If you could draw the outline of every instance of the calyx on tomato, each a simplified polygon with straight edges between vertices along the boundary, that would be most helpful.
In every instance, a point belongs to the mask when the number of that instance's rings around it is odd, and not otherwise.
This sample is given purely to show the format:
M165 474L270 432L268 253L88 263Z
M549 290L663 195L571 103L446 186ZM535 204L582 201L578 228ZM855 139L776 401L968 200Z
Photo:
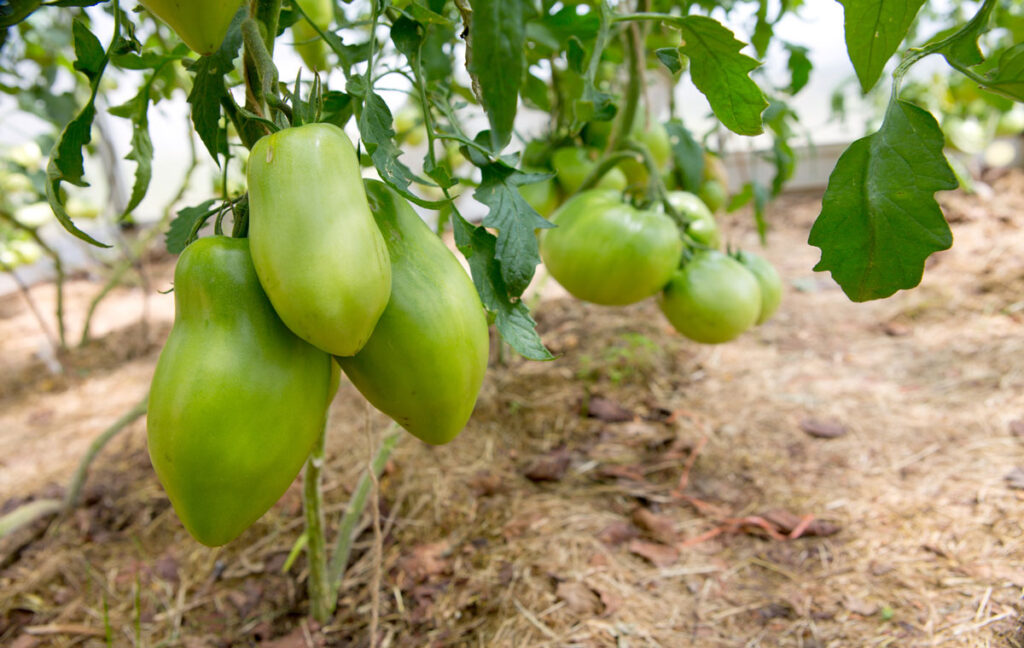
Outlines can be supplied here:
M226 35L233 18L242 4L242 0L139 0L140 4L170 26L192 50L202 55L211 55L219 48Z
M326 406L331 396L332 358L297 337L281 321L261 288L251 261L248 240L216 236L200 239L185 249L175 268L175 322L157 364L151 387L147 416L148 446L152 463L179 518L192 536L205 545L219 546L232 540L259 518L277 501L295 478L322 430Z
M695 341L707 344L723 343L734 339L755 324L761 310L761 294L758 282L754 275L736 260L716 250L701 250L675 272L661 294L659 301L660 308L678 332Z
M624 202L620 194L613 190L594 189L575 194L550 217L556 228L542 230L540 248L542 258L549 272L564 288L579 299L603 305L623 305L638 302L657 293L670 278L679 261L683 246L676 224L666 214L653 210L640 210Z
M332 355L345 356L357 354L370 336L391 295L391 267L385 242L370 212L354 147L343 131L334 125L320 123L289 128L259 139L250 154L248 172L249 200L249 231L254 265L269 299L285 324L298 336Z
M472 281L453 254L425 224L407 202L381 182L366 181L366 189L373 215L388 245L393 275L390 300L369 341L355 356L337 359L347 376L368 401L422 441L441 445L454 439L465 426L473 410L485 374L489 352L489 335L485 312Z

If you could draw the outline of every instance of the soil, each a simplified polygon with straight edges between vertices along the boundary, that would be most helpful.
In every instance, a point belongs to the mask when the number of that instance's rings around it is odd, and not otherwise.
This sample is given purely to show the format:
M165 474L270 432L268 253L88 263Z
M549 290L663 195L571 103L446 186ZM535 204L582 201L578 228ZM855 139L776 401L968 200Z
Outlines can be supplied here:
M989 178L994 191L987 199L954 193L941 196L957 242L930 260L922 286L883 301L852 304L827 276L812 272L818 252L805 244L821 196L785 196L771 206L768 246L760 251L778 267L787 284L782 308L774 319L730 344L710 347L689 342L673 332L652 302L612 310L568 299L552 281L540 279L535 314L543 339L559 358L546 364L496 355L472 421L455 443L433 448L405 435L384 472L375 515L364 514L334 619L322 628L308 619L305 556L288 557L301 533L301 495L297 484L253 527L223 549L205 549L184 533L148 463L143 420L135 421L97 456L79 508L59 521L42 520L0 541L0 644L14 646L368 646L375 626L375 646L801 646L1023 646L1021 593L1024 573L1024 173ZM171 317L171 295L153 295L146 328L138 324L141 291L128 286L114 291L98 312L96 341L63 357L65 374L53 377L36 351L46 344L19 294L0 302L0 514L33 500L60 496L89 442L142 399ZM344 383L332 407L324 490L332 536L336 521L388 422ZM78 324L99 284L80 280L71 285L67 319ZM759 249L748 213L723 218L732 243ZM171 260L152 263L153 289L169 287ZM39 286L32 293L49 313L53 286ZM373 519L382 531L376 552Z

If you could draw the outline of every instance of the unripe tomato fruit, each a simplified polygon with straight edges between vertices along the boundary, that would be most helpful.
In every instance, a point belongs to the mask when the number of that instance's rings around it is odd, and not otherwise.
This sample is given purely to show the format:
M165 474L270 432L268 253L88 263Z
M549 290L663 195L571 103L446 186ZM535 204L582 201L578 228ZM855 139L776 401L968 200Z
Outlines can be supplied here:
M735 258L754 275L758 282L761 293L761 307L755 324L760 325L772 317L779 307L782 297L782 281L775 267L766 259L751 252L740 250L735 254Z
M320 123L286 129L259 139L249 157L248 179L250 212L249 231L254 265L270 301L286 325L304 340L333 355L348 356L357 353L367 341L388 301L391 290L391 271L386 244L370 213L355 151L345 132L333 125Z
M520 193L529 205L543 217L548 218L560 204L560 200L559 191L553 178L539 182L523 185L519 185L518 189Z
M639 210L624 202L617 191L594 189L575 194L550 217L556 228L542 230L540 249L542 258L549 272L567 291L580 299L602 305L625 305L640 301L657 293L670 278L680 259L683 245L675 223L666 214L651 210Z
M368 401L426 443L443 444L453 440L465 426L473 410L485 374L489 352L489 335L485 312L474 285L460 263L403 198L379 181L365 182L372 213L388 245L393 273L390 301L368 342L356 356L337 359L343 370Z
M721 244L721 237L717 221L709 208L695 195L689 192L681 191L673 191L668 193L668 200L679 213L690 222L687 226L686 233L697 242L711 248L718 249Z
M203 55L211 55L219 48L225 37L232 20L243 0L139 0L140 4L170 26L191 50Z
M295 336L279 319L262 289L251 261L248 240L217 236L200 239L187 247L179 258L174 274L175 322L155 368L147 414L148 449L154 467L179 518L192 536L207 546L223 545L236 537L273 506L295 478L320 434L330 394L331 357Z
M301 17L292 26L292 32L295 42L294 47L307 66L312 69L322 71L327 70L327 45L311 24ZM333 0L295 0L314 24L322 30L326 31L331 26L334 16Z
M557 176L557 180L567 194L573 194L581 187L584 181L596 164L590 156L593 151L579 147L564 147L556 150L551 156L551 165ZM627 181L622 171L617 167L613 167L597 181L596 188L605 189L611 189L621 192L627 187Z
M706 251L702 250L675 272L661 294L658 305L676 330L688 338L706 344L722 343L734 339L755 324L761 309L760 287L754 275L737 261L718 251Z

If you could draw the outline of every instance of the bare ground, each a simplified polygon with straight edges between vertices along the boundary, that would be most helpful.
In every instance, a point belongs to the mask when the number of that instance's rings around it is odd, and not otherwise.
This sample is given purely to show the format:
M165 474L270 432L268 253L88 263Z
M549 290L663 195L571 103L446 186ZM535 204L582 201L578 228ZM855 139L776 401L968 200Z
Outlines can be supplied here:
M408 437L397 449L381 484L382 556L376 561L367 514L333 622L320 629L307 620L304 558L281 570L301 528L297 487L237 541L219 550L204 549L184 534L149 466L142 422L132 426L97 459L82 508L53 529L28 529L0 544L0 644L16 646L129 645L198 646L367 646L373 599L371 582L380 579L378 646L909 646L1019 646L1024 557L1024 422L1024 174L994 180L991 201L951 194L943 197L957 240L951 251L933 257L921 288L880 302L853 305L827 278L810 272L818 256L804 241L819 204L814 197L789 197L774 205L768 255L788 282L783 308L772 321L727 346L702 347L674 335L652 303L609 310L560 297L549 282L536 314L544 339L560 358L548 364L512 359L492 367L472 422L455 443L435 449ZM0 303L0 501L4 512L31 498L57 495L90 440L143 396L159 349L131 326L139 296L128 288L112 298L100 341L68 358L69 374L54 380L31 358L38 337L21 302ZM326 500L336 518L386 422L345 385L332 408ZM733 242L756 249L748 218L742 215L727 226ZM169 296L154 297L153 339L166 335ZM72 322L96 287L81 282L70 310Z

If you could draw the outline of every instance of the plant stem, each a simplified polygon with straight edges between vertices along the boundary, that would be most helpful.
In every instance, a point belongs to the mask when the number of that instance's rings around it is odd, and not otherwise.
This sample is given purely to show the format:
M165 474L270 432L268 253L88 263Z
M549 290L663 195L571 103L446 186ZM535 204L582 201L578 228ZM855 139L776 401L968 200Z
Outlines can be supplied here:
M326 414L324 427L308 459L304 475L303 498L307 543L306 547L309 572L308 589L311 616L319 623L326 624L333 610L332 598L336 600L336 590L333 597L328 580L324 519L322 503L321 474L324 461L324 451L327 419Z
M62 352L67 350L66 331L64 313L64 282L66 277L61 259L58 253L43 240L36 229L23 224L6 211L0 211L0 218L15 228L27 233L52 261L56 275L56 314L59 346L57 351Z
M350 556L354 530L365 508L373 480L368 471L362 475L352 496L340 523L334 551L330 559L328 571L329 588L332 593L331 608L336 604L337 594ZM401 431L393 431L384 437L372 463L373 474L378 477L382 472L391 453L401 437ZM398 425L393 423L388 430L394 430Z

